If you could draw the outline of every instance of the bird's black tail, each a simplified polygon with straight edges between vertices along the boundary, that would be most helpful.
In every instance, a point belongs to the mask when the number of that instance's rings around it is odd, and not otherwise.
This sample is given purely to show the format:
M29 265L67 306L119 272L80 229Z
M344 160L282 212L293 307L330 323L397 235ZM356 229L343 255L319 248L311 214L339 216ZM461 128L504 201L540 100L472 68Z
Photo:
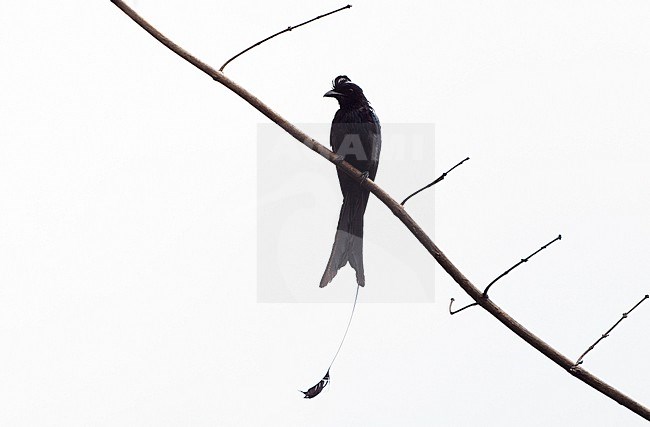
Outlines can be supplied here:
M336 275L339 269L349 263L356 273L357 284L360 286L365 286L365 280L363 262L363 220L368 200L368 195L363 192L360 194L348 194L344 196L332 251L326 268L320 283L320 287L324 287L331 282Z

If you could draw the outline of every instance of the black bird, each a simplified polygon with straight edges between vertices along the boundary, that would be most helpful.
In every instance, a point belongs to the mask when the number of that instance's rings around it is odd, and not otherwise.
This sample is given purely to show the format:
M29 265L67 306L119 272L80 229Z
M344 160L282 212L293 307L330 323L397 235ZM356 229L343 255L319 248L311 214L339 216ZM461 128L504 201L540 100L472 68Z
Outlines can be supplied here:
M348 76L342 75L333 80L333 88L323 96L337 98L340 108L335 114L331 127L330 141L331 149L373 181L376 177L381 146L381 130L379 120L360 87L349 80ZM337 168L337 172L343 198L335 239L327 266L320 283L320 287L324 287L333 280L339 269L349 263L356 272L356 279L359 286L365 286L363 259L363 220L370 192L362 186L360 182L350 177Z

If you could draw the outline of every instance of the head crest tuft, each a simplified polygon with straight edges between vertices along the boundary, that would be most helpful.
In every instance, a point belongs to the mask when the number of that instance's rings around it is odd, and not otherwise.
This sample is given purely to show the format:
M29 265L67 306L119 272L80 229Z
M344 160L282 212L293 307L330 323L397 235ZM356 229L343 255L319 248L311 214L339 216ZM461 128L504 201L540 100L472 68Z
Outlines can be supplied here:
M335 88L342 84L347 83L352 81L345 75L341 75L337 77L336 77L333 82L333 87Z

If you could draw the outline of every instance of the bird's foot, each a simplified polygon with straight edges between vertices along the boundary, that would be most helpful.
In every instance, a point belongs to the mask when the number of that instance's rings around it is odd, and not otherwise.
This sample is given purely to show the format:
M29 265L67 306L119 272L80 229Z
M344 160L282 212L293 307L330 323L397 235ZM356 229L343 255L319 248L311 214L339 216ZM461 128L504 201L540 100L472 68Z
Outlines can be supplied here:
M369 177L369 171L363 171L362 173L361 171L361 176L359 180L359 183L361 187L365 187L366 185L366 181Z

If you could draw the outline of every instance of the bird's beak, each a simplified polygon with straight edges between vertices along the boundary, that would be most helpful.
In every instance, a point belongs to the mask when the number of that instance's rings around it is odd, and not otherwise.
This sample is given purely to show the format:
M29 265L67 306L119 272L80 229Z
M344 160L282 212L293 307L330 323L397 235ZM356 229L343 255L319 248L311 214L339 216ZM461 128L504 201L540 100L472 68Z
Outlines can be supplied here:
M342 94L333 90L331 90L327 92L322 96L327 97L331 97L338 98L336 97L342 96Z

